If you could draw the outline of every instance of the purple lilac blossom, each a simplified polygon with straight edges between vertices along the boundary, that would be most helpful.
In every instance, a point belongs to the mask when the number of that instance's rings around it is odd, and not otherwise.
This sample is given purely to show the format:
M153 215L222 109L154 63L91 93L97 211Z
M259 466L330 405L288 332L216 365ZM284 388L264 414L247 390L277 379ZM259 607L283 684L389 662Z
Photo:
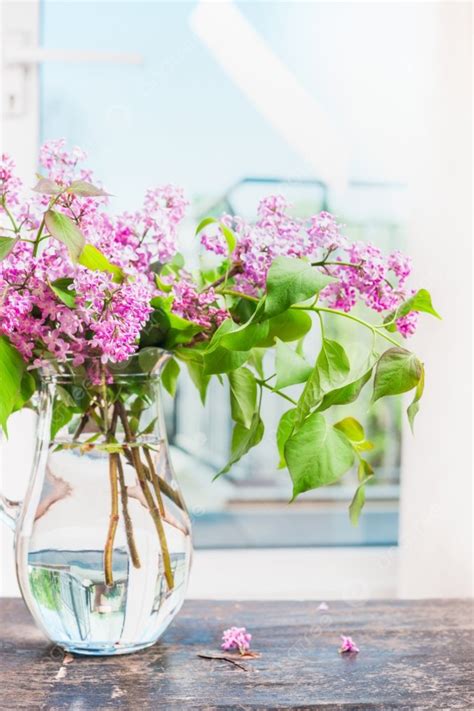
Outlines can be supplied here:
M223 632L222 638L223 642L221 648L226 651L237 649L242 655L250 649L250 643L252 638L251 634L247 632L245 627L237 627L233 626Z

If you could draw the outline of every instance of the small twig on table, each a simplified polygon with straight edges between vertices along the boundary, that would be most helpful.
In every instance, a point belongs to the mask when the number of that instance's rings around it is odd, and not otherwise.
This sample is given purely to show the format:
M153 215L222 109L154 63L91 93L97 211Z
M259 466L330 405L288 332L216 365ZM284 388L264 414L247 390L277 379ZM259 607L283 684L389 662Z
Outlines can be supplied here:
M248 672L249 668L233 659L233 658L225 655L215 654L210 654L198 653L197 656L204 659L217 660L224 661L229 663L246 672Z

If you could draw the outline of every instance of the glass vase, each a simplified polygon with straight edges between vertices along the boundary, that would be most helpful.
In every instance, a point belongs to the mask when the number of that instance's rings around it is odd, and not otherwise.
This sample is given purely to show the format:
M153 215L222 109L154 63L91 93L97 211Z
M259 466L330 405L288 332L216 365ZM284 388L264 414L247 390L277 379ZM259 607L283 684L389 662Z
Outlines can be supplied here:
M161 400L160 377L167 360L166 354L154 354L151 370L143 367L143 359L133 358L123 366L112 368L93 361L80 366L50 363L37 374L39 383L37 443L31 479L24 502L16 504L3 499L3 513L15 531L16 567L22 595L36 622L52 642L73 653L95 655L121 654L141 649L155 643L178 612L184 599L191 559L190 521L171 464Z

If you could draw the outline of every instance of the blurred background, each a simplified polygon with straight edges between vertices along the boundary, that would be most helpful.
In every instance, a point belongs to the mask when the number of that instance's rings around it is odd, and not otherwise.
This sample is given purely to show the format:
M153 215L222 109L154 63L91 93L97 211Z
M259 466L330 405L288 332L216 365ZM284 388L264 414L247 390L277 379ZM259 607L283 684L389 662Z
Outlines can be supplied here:
M350 474L339 484L304 496L289 507L290 481L286 471L278 470L274 436L281 412L272 401L264 404L265 441L215 484L210 480L226 459L231 430L227 392L216 382L203 409L191 384L183 379L174 402L167 400L166 409L175 465L193 519L196 553L189 594L194 597L275 598L460 597L472 594L471 375L471 2L303 2L293 1L149 2L22 0L2 3L2 150L14 155L22 177L32 185L39 143L60 136L88 151L90 166L113 197L112 210L138 208L146 187L171 182L183 186L191 203L182 236L182 250L192 254L194 227L202 216L227 211L252 219L261 196L274 193L286 195L299 215L330 209L353 238L366 239L387 250L401 249L415 258L414 286L428 288L444 321L423 319L412 345L427 365L427 388L414 437L404 428L402 403L380 401L369 409L368 398L350 411L364 423L377 448L371 461L378 469L358 528L351 527L347 513L355 479ZM1 459L4 493L21 499L27 481L34 440L34 420L25 413L17 416ZM2 530L2 595L18 594L13 569L12 534ZM363 335L348 325L354 344Z

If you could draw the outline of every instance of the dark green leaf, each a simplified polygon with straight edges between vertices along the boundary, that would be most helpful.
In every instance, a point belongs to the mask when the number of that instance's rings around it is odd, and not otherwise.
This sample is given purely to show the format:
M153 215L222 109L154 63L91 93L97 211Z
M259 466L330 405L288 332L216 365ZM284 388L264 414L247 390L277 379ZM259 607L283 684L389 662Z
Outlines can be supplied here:
M246 428L250 428L256 410L257 398L257 385L254 377L251 371L247 368L240 368L227 374L230 386L231 404L232 417L234 421L240 423Z
M300 339L310 331L312 326L312 321L310 316L303 311L290 310L275 317L268 320L269 330L267 336L257 343L257 347L269 347L273 346L277 338L285 342L292 342Z
M138 363L141 370L145 373L151 373L154 369L160 359L163 355L163 350L159 348L155 347L146 347L139 350L138 353Z
M83 235L75 223L67 216L59 212L52 210L48 210L45 215L45 224L51 236L60 241L67 246L71 257L74 261L78 260L85 245L85 240Z
M219 339L219 345L229 350L242 351L248 351L268 335L269 329L269 322L255 323L251 321L240 326L235 326L233 330L223 335Z
M321 350L317 360L317 367L319 371L320 382L320 386L323 392L329 392L335 387L341 384L347 377L350 371L350 365L349 360L343 347L336 341L323 338Z
M283 468L286 467L286 463L284 449L287 441L293 431L296 411L296 409L292 408L284 413L280 419L276 434L279 457L279 468Z
M378 401L381 397L400 394L409 391L417 385L422 375L423 366L416 356L416 355L400 347L393 347L385 352L378 361L375 374L372 402Z
M174 397L176 393L177 383L180 371L179 365L174 359L170 359L165 365L161 374L161 382L169 394Z
M231 351L219 346L211 351L204 354L204 373L207 375L223 373L228 373L241 367L247 360L250 354L250 351Z
M417 414L419 410L419 402L423 394L424 389L425 377L425 373L423 364L422 363L421 375L418 383L416 387L415 394L413 400L407 409L407 414L411 430L414 432L414 421Z
M74 414L74 410L69 407L60 399L55 399L53 406L53 410L51 422L50 435L52 440L54 440L58 432L66 425L70 422Z
M75 281L71 278L60 278L50 283L50 286L53 291L64 304L70 308L75 308L75 291L69 288Z
M321 403L316 410L323 411L334 405L339 405L350 404L356 400L365 384L369 381L372 374L373 366L359 378L341 387L331 391L324 395Z
M284 257L277 257L271 265L267 275L265 313L268 318L275 316L287 310L290 306L303 302L319 293L324 287L335 280L312 266L309 262L299 259Z
M86 244L83 249L78 260L80 264L93 271L107 272L113 275L113 281L117 283L121 283L125 277L120 267L113 264L94 246L90 244Z
M353 447L344 434L328 424L322 414L313 412L296 432L291 435L284 448L286 462L293 482L293 499L303 492L333 483L339 479L353 465L354 459Z
M8 256L11 252L17 243L19 238L13 238L4 236L0 236L0 260L2 260Z
M239 351L233 350L229 350L220 345L222 337L233 332L238 328L232 320L228 319L222 323L215 333L210 344L203 357L204 363L204 373L208 375L229 372L238 368L244 364L250 355L250 350Z
M13 411L17 411L23 408L30 400L34 394L36 390L36 382L34 377L30 371L24 371L20 386L20 388L16 402Z
M0 426L7 436L7 419L14 409L19 395L22 379L25 369L25 363L20 354L5 336L0 335Z
M305 382L314 369L307 362L290 347L277 338L276 347L276 362L275 360L276 378L275 389L281 389L293 385Z
M73 181L69 187L67 192L82 197L100 197L109 196L110 194L98 187L86 181L79 180Z
M217 474L215 478L228 471L238 461L253 447L257 445L262 439L264 432L264 426L262 421L258 412L254 414L251 425L248 429L238 422L234 427L231 445L231 456L229 461L225 467Z
M204 373L204 367L203 363L195 361L187 361L187 365L190 376L199 393L202 404L205 405L207 390L211 377Z
M350 371L350 366L348 358L342 346L335 341L323 338L321 350L318 356L315 367L307 380L298 402L298 409L296 419L297 424L300 424L311 410L318 404L326 393L330 392L344 381Z

